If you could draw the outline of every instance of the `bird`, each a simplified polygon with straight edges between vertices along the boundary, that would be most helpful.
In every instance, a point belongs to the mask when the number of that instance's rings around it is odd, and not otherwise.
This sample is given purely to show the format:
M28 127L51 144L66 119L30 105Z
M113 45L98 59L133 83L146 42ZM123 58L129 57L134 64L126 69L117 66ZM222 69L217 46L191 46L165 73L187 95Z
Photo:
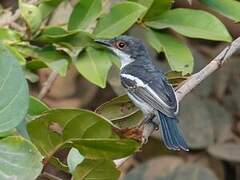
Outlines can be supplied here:
M173 87L169 84L167 79L164 74L159 68L154 65L151 58L146 46L141 40L134 37L125 35L121 35L110 39L96 39L95 42L105 47L111 51L117 56L119 57L121 63L120 72L120 78L122 86L126 89L128 96L137 107L143 112L144 116L144 122L146 123L150 121L155 122L156 124L161 126L163 141L166 147L171 150L180 150L189 151L188 146L179 127L179 121L177 117L179 107L175 93Z

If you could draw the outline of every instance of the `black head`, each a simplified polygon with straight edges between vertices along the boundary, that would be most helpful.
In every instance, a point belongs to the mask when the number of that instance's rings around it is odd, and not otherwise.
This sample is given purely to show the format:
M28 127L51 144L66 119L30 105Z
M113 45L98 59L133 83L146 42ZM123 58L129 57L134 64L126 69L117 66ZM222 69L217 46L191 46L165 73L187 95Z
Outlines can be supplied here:
M144 44L140 40L130 36L122 35L124 36L119 36L109 40L96 40L96 42L101 44L107 47L113 51L119 57L122 62L122 66L124 64L128 64L136 60L147 59L149 58L149 56L146 48Z

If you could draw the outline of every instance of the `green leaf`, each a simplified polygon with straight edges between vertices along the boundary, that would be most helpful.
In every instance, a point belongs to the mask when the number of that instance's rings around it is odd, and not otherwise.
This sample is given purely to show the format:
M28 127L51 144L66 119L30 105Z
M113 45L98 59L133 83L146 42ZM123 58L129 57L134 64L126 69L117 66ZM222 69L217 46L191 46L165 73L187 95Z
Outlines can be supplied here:
M81 110L66 110L63 109L59 110L54 110L50 111L43 115L28 123L27 127L28 133L32 142L36 145L38 149L42 154L42 155L47 156L53 153L57 150L55 148L66 143L62 138L62 130L67 123L73 119L76 118L82 114L83 116L88 113ZM79 131L81 132L82 127L79 127ZM54 127L54 125L58 127L58 128Z
M235 0L201 0L201 2L208 6L210 8L231 19L235 21L235 22L239 22L240 20L240 2L238 2Z
M69 169L68 165L64 164L66 163L61 162L59 158L53 156L50 160L49 163L54 166L59 170L63 171L67 173L69 173Z
M77 56L79 53L83 48L92 44L94 39L92 35L89 33L79 30L68 31L60 27L45 27L40 34L34 41L46 44L44 43L54 43L58 45L59 47L63 49L66 48L73 52L74 56Z
M137 3L142 5L148 9L142 13L140 17L141 20L149 10L149 9L153 3L154 0L146 0L148 1L144 0L128 0L128 1Z
M131 154L137 150L139 145L136 141L128 139L124 139L100 138L96 138L94 139L90 139L74 140L73 146L79 150L87 159L117 159L125 157Z
M30 31L30 32L34 32L38 30L41 24L42 20L42 16L41 12L37 6L31 4L25 3L24 3L20 0L19 0L19 4L21 15L26 23Z
M132 102L128 97L127 95L124 95L114 98L98 107L96 110L97 113L112 121L123 118L128 117L138 111L138 109Z
M18 180L31 180L37 178L37 176L41 173L42 167L42 157L41 155L33 144L19 136L10 136L8 137L0 140L0 165L1 163L0 170L0 179L3 180L17 179Z
M20 41L20 34L17 33L17 32L7 28L0 28L0 41L8 43L16 42Z
M68 43L73 43L73 45L85 46L87 42L89 42L93 41L92 35L86 32L79 30L68 31L60 27L55 26L51 26L43 29L39 36L35 39L35 41L45 43L59 43L63 42ZM80 41L81 40L83 41Z
M56 50L55 48L50 47L48 48L40 49L36 51L34 51L38 53L38 59L44 63L49 67L60 74L61 76L65 76L67 71L70 59L69 58L67 55L61 52Z
M32 60L33 61L28 61L26 65L26 68L34 71L40 68L48 67L55 71L62 76L65 76L68 69L70 58L67 54L62 51L58 51L55 47L51 46L43 48L39 48L30 46L15 46L22 50L20 52L27 58L31 58Z
M214 16L204 11L198 10L185 9L181 8L177 8L177 9L167 11L167 12L160 16L159 16L157 20L151 21L147 21L145 22L147 26L158 29L171 28L179 33L180 33L188 37L197 38L207 39L212 40L220 40L230 42L232 39L229 33L223 24Z
M74 8L69 20L68 27L69 30L79 29L83 29L83 30L88 28L90 24L94 22L99 16L101 11L102 5L100 0L80 0Z
M49 107L41 101L35 97L31 96L30 97L29 102L28 115L32 116L36 116L40 115L45 112L49 110Z
M152 20L157 18L162 14L171 8L171 4L174 2L171 0L154 0L145 16L144 17L145 22L147 20Z
M97 24L96 28L94 32L97 38L111 38L119 35L123 33L129 29L137 20L146 9L145 7L139 4L131 2L122 2L112 7L111 11L107 14L100 18L99 22Z
M174 71L170 71L165 74L165 75L167 78L170 84L174 87L176 87L184 81L187 80L188 76L189 78L189 74L183 76L182 73L183 72Z
M112 161L106 160L84 160L81 164L77 166L77 167L73 173L73 176L75 180L90 179L103 180L101 179L108 180L114 180L119 178L120 174L120 172L116 169L115 165Z
M122 139L117 138L115 134L113 134L111 126L109 122L101 116L86 110L82 110L61 109L57 110L52 110L45 113L41 116L30 122L27 127L29 135L32 141L38 148L43 155L49 160L53 156L56 151L65 147L73 147L77 148L84 157L92 159L114 159L124 157L131 154L137 150L139 145L138 143L132 140ZM120 145L121 143L121 147L117 147Z
M18 61L20 65L25 65L26 64L26 60L15 47L11 46L8 46L9 49L14 56L15 54L15 56Z
M9 135L14 135L15 132L16 134L16 129L14 129L4 132L0 132L0 139L4 137L11 136Z
M149 30L146 33L146 37L148 41L157 51L158 52L164 51L170 66L173 71L179 71L183 73L184 74L191 73L193 70L193 63L194 65L193 58L191 52L187 46L168 33L163 33L155 31Z
M128 117L124 117L117 119L112 120L112 123L116 126L123 129L130 128L134 128L140 124L144 119L143 113L139 110L137 112L132 114Z
M140 4L144 6L148 9L150 8L154 0L147 0L149 1L143 0L129 0L127 1L134 2Z
M28 108L28 88L27 83L24 77L24 74L14 55L7 49L4 45L0 44L0 94L1 98L0 107L0 132L8 131L14 128L23 120Z
M29 102L29 106L27 114L24 120L18 125L16 129L17 129L18 133L19 133L24 137L28 139L29 139L29 136L26 128L27 124L27 122L31 121L36 116L38 116L42 114L46 111L49 110L49 107L48 107L42 102L36 98L32 96L30 96Z
M35 83L39 81L39 79L38 75L37 75L29 70L25 68L23 68L25 75L25 79L29 80L31 83Z
M128 97L127 95L123 95L118 97L117 97L103 104L96 109L96 112L101 115L108 119L115 125L120 128L127 128L136 127L138 123L142 121L143 119L143 115L141 111L136 107Z
M78 71L87 79L91 82L101 87L101 88L105 88L106 84L107 76L109 70L112 64L111 61L111 57L112 55L104 50L99 49L95 49L91 47L88 47L83 53L82 52L78 58L77 62L75 62L75 65Z
M40 11L42 15L42 19L44 19L48 17L58 6L63 0L42 0L40 4L39 5L39 11Z
M69 169L70 172L73 172L77 166L79 164L84 160L84 156L82 156L78 150L76 148L72 148L69 152L69 153L67 157L67 162Z

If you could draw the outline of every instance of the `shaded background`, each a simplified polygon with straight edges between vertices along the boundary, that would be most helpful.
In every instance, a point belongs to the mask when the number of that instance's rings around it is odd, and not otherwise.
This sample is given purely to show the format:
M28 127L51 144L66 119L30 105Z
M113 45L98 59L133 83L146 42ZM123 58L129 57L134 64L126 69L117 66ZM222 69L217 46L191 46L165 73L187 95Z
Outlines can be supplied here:
M154 133L148 144L144 145L141 151L123 165L121 169L123 173L122 178L127 180L156 179L187 180L185 179L208 180L240 180L240 73L240 54L237 54L219 71L207 79L198 87L192 92L185 97L181 103L179 117L183 131L187 141L191 148L191 152L176 152L167 150L160 139L159 131ZM84 108L94 110L103 103L115 97L124 93L119 83L118 70L114 66L110 71L107 88L101 89L90 83L86 80L72 66L65 77L58 77L50 91L44 100L50 107L59 107ZM192 39L184 39L192 51L195 60L194 71L196 72L200 70L227 45L224 43L212 42L204 40ZM226 25L233 38L240 37L240 25L208 9L195 0L191 6L185 1L179 0L173 5L176 7L187 7L197 9L204 9L216 15ZM71 7L68 3L64 3L57 10L51 20L50 25L64 23L68 18L71 11ZM32 95L38 95L42 85L49 76L50 70L46 69L42 69L37 72L40 78L39 82L30 85ZM169 68L163 54L157 54L149 47L152 57L157 65L167 72ZM57 175L64 179L70 179L69 176L55 169L49 165L45 170ZM0 0L1 6L6 7L16 8L17 4L16 0ZM127 34L141 38L142 36L140 29L133 27ZM67 152L62 151L59 155L63 157ZM49 179L45 178L39 177L39 179Z

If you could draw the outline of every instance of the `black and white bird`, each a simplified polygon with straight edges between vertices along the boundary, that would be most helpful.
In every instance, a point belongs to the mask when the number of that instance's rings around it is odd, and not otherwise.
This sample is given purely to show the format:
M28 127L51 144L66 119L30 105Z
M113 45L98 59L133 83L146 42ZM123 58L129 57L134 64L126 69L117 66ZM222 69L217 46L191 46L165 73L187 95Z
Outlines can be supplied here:
M161 124L163 140L167 148L175 150L183 150L188 151L188 147L178 126L178 121L176 117L178 110L178 103L175 94L174 90L167 80L164 75L156 66L152 64L151 58L144 44L139 40L130 36L121 36L108 40L97 40L95 41L105 46L115 53L120 59L121 63L120 77L122 85L127 91L128 96L133 102L143 113L145 117L145 122L151 121L155 119L154 123Z

